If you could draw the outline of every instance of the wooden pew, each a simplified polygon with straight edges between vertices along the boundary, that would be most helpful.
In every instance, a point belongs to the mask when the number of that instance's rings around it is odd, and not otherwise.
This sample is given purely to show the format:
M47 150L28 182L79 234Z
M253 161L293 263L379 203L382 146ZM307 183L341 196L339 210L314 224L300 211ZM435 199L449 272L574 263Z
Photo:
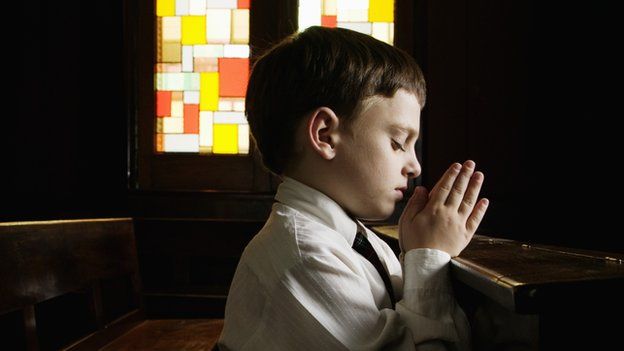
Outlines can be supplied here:
M453 259L451 272L457 297L472 323L474 350L590 350L609 349L621 343L621 334L624 329L624 255L619 253L609 253L525 243L512 240L476 235L460 256ZM382 237L397 251L397 226L379 226L370 228Z
M146 320L141 295L141 290L132 218L102 219L0 223L0 334L2 338L2 349L17 350L171 350L175 349L194 350L208 350L215 345L223 324L223 320L192 319Z

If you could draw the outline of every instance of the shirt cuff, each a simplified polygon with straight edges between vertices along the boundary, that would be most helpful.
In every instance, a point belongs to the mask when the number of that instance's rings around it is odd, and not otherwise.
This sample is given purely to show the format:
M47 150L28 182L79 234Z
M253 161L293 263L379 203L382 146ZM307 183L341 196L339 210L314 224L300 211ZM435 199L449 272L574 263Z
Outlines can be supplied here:
M413 249L402 255L403 256L404 284L404 290L413 290L420 291L425 290L433 292L446 292L450 290L449 271L449 263L451 259L449 254L440 250L428 248L421 248L417 249Z

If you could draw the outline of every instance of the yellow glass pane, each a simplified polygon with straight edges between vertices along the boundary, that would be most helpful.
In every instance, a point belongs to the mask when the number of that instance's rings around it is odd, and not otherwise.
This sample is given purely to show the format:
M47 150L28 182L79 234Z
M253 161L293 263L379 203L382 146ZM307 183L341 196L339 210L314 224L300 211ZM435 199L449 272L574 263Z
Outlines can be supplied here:
M159 134L163 133L163 122L164 118L157 118L156 128L156 132Z
M156 3L156 12L157 16L174 16L175 14L175 0L157 0Z
M322 15L331 16L335 16L337 13L337 0L323 0L323 11Z
M369 7L369 21L374 22L394 22L394 0L370 0Z
M247 44L249 41L249 9L239 9L237 10L232 10L232 28L231 43L238 44Z
M234 124L214 124L213 127L214 134L213 136L214 138L213 153L218 154L238 154L238 125Z
M231 23L231 10L223 9L208 9L206 12L206 28L207 42L215 44L226 44L230 43Z
M215 111L218 109L219 91L219 74L216 72L208 72L204 73L200 73L200 111Z
M245 124L240 124L242 125L238 125L238 153L241 154L247 154L249 151L249 125Z
M206 17L202 16L182 16L182 44L186 45L201 44L206 44Z

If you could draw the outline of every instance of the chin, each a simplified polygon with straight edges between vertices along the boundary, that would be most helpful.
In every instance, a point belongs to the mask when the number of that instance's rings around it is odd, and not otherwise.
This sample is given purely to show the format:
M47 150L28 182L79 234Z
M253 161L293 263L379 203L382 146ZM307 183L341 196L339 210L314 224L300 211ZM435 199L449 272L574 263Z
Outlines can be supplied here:
M369 211L362 216L359 217L359 218L367 220L375 221L384 220L391 216L394 211L394 205L391 206L387 208L371 208L372 211Z

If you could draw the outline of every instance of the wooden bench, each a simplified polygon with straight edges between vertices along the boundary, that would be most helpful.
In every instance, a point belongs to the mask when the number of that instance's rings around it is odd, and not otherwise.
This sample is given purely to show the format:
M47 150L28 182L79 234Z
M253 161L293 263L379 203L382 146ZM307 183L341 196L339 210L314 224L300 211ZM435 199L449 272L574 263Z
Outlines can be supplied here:
M0 334L2 338L2 349L19 350L194 350L209 350L215 345L223 325L222 319L192 319L146 320L141 295L141 288L132 218L0 223Z

